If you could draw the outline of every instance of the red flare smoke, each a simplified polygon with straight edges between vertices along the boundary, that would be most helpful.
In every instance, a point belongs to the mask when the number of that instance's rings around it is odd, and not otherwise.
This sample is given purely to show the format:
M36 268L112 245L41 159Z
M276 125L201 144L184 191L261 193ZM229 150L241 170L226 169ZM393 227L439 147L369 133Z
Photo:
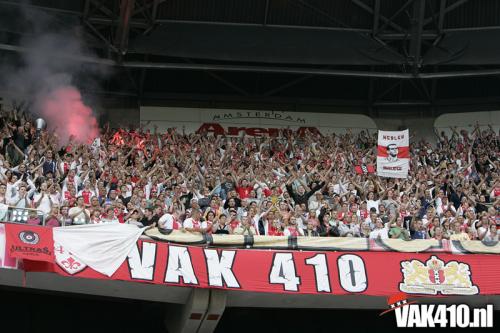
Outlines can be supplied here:
M92 111L92 109L84 104L80 93L75 87L69 86L65 86L56 89L40 98L40 109L42 117L44 117L50 129L55 129L61 144L66 144L72 135L77 143L89 143L99 135L98 122Z

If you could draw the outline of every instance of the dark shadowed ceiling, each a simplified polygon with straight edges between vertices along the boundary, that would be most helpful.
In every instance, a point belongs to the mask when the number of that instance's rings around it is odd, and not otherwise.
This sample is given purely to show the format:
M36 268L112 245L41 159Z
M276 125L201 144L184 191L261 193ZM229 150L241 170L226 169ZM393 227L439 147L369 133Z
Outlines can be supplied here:
M437 114L450 111L496 109L500 106L500 0L202 0L34 0L23 9L52 16L54 29L71 29L80 25L82 36L100 58L101 65L113 67L112 74L98 87L84 87L88 94L98 94L110 99L145 104L182 105L187 104L252 108L294 108L302 111L333 108L377 116L392 111L402 111ZM20 45L23 35L31 33L18 14L20 1L0 0L0 57L11 59L26 51Z

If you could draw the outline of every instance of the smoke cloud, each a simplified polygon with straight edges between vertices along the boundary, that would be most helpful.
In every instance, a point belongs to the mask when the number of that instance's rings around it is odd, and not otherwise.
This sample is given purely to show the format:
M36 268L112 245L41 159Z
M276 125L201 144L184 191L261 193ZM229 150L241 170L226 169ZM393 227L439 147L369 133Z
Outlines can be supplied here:
M25 37L21 39L20 46L27 52L18 53L21 63L2 69L5 90L31 102L31 111L36 115L45 119L49 130L56 130L59 137L59 144L64 145L72 135L78 143L87 143L99 135L98 122L95 114L89 106L83 101L79 88L79 81L83 76L87 82L90 79L97 81L107 73L102 68L88 63L88 59L97 59L86 47L81 37L82 32L77 21L73 22L61 22L60 18L52 17L46 13L22 5L18 8L23 24Z
M86 143L93 139L99 135L97 118L93 115L92 109L85 105L82 100L80 92L75 88L71 86L63 86L55 88L48 93L40 96L40 100L37 103L42 115L51 125L57 133L59 137L67 140L72 135L76 142Z

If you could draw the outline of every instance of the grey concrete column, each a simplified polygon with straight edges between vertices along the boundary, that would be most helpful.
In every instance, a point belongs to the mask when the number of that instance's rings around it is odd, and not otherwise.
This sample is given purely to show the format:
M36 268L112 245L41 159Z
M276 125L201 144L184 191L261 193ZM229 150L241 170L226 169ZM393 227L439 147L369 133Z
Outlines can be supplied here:
M222 316L226 306L226 298L227 292L224 290L212 289L210 292L210 300L209 304L208 309L204 317L200 327L197 333L212 333L215 329L219 321Z
M185 305L173 304L167 307L167 311L165 319L165 325L169 333L197 333L200 326L209 306L210 294L210 289L202 289L194 288L191 293Z

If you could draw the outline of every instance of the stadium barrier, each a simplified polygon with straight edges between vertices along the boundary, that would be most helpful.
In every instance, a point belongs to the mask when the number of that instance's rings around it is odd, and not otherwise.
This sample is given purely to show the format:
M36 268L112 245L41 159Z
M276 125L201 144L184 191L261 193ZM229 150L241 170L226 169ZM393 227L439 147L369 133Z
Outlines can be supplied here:
M22 259L23 269L28 272L52 272L62 276L127 281L189 287L227 289L256 292L313 294L363 294L377 296L387 296L401 291L417 295L491 295L500 294L497 277L500 272L495 255L477 254L472 255L429 251L421 253L385 249L370 251L370 243L362 239L332 239L336 245L336 251L325 251L325 243L316 249L302 250L296 246L294 251L286 247L260 248L237 248L244 237L236 236L214 237L213 246L202 242L204 236L174 231L170 235L176 242L139 238L143 231L152 235L156 230L142 230L130 225L113 223L75 226L70 228L48 228L41 226L11 223L5 225L5 248L11 257ZM437 245L423 240L414 240L405 244L424 244L428 247ZM275 242L294 242L292 238L276 237ZM356 248L363 240L368 246L364 249ZM255 235L255 244L261 243L260 237ZM274 242L270 239L262 238L262 242Z
M319 237L267 236L253 235L255 236L205 234L175 230L167 233L157 228L152 228L145 231L143 234L155 240L179 244L209 246L224 248L233 248L287 250L320 251L365 251L388 252L427 253L477 254L500 254L500 242L484 242L477 240L464 241L452 240L439 240L431 239L423 240L417 239L408 241L399 239L376 239L345 237Z

